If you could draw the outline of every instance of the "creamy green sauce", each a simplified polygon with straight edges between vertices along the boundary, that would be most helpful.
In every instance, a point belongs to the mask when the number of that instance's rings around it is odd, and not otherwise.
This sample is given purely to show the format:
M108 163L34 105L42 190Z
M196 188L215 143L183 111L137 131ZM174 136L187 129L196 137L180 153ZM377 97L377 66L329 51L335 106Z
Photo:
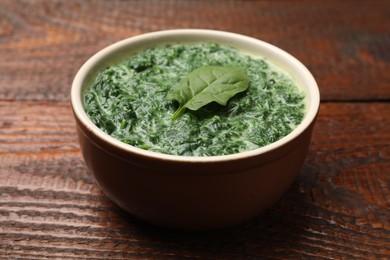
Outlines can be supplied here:
M212 43L191 45L168 45L147 49L131 57L126 61L109 67L101 71L92 85L84 94L84 109L92 121L106 133L123 142L144 149L168 154L192 156L211 156L232 154L255 149L276 141L290 133L302 120L305 114L305 97L303 92L287 74L263 59L244 54L233 48ZM167 92L190 72L200 67L209 66L233 66L245 69L250 80L248 89L230 99L226 106L219 105L214 102L196 111L187 110L175 121L169 120L179 105L166 98Z

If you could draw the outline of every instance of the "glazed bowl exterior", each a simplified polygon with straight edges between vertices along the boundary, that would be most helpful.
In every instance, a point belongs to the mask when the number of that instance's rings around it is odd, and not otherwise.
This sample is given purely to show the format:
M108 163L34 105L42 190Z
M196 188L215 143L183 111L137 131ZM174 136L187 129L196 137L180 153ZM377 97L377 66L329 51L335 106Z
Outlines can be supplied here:
M276 202L287 190L301 169L310 143L311 135L319 107L319 92L318 87L312 75L298 60L282 50L265 42L242 35L225 32L209 30L186 29L155 32L129 38L109 46L91 57L79 70L72 85L71 96L72 107L77 125L77 131L83 156L89 171L102 191L114 202L129 213L145 221L164 227L185 230L204 230L228 227L249 220ZM231 155L204 157L175 156L143 150L121 142L106 134L94 125L83 109L83 91L90 86L97 74L102 68L125 59L137 52L149 47L170 43L198 43L201 42L214 42L235 47L251 55L265 58L288 72L307 95L307 113L301 124L290 134L274 143L255 150Z

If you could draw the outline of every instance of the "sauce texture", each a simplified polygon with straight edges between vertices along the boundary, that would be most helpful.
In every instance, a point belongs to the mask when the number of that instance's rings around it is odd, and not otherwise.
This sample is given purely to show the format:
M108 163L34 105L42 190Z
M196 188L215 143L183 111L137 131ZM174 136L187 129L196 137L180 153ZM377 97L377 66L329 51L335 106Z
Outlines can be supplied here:
M255 149L272 143L287 135L299 125L305 115L305 95L288 74L263 59L241 53L234 48L211 43L189 45L166 45L147 49L130 57L125 61L108 67L100 72L92 86L84 92L84 109L95 125L108 134L125 143L144 149L167 154L191 156L212 156L232 154ZM178 107L177 103L166 98L167 92L189 73L203 66L239 67L245 70L250 80L248 90L232 97L225 107L213 102L195 111L188 110L175 120L170 119Z

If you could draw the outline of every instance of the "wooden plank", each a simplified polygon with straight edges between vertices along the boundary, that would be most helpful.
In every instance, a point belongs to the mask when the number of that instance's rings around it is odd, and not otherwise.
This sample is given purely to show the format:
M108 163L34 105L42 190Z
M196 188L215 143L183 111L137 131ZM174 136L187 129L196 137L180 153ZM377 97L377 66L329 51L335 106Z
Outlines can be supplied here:
M287 194L274 206L253 220L231 229L211 232L187 233L157 228L144 223L123 212L106 198L89 177L78 147L74 123L68 102L26 101L1 101L0 106L0 258L41 259L46 258L75 259L79 258L102 259L145 258L193 258L210 259L233 258L314 258L318 259L343 258L390 258L390 228L389 221L390 187L390 119L384 111L390 111L390 103L328 103L322 104L306 163L301 173Z
M86 59L100 49L121 39L142 33L164 29L181 28L205 28L231 31L255 37L272 43L295 55L312 71L320 86L323 100L390 100L390 94L390 51L390 30L389 1L360 1L355 4L347 1L165 1L26 1L2 0L0 12L0 100L68 100L70 86L76 72Z
M75 125L69 102L54 103L38 102L18 102L8 101L0 103L0 152L19 152L42 151L47 150L51 152L58 150L73 150L78 149L77 142L77 138L74 134L75 130Z

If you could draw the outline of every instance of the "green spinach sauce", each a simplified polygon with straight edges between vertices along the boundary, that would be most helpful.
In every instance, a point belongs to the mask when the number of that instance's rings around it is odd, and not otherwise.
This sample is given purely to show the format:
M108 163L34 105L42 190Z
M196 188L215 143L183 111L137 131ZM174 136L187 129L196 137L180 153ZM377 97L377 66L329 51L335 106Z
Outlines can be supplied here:
M125 143L144 149L167 154L191 156L211 156L232 154L255 149L276 141L290 133L302 120L305 114L305 95L289 76L265 60L242 53L231 47L210 43L189 45L168 45L147 49L131 57L126 61L109 67L100 72L92 86L84 94L84 109L94 124L108 134ZM177 103L166 98L167 92L189 73L203 66L228 66L244 68L250 80L248 90L236 95L229 100L225 107L213 102L195 111L187 110L180 117L173 121L170 119L178 107Z

